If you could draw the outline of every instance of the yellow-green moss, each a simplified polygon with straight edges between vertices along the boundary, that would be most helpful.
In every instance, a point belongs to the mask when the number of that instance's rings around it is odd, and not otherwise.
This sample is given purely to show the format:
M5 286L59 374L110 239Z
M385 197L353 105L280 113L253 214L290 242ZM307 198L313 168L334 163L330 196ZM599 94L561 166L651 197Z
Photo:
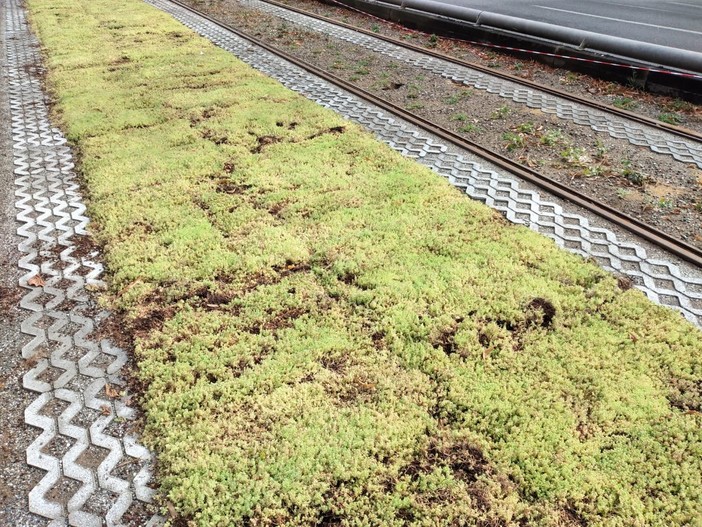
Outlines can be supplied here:
M702 338L678 314L653 306L637 291L620 291L610 276L526 229L509 225L496 214L468 199L431 172L389 150L360 129L260 75L159 12L136 0L28 0L33 22L47 53L48 79L65 132L80 152L95 236L103 244L112 281L113 307L123 310L135 333L140 376L145 382L146 440L158 452L160 483L178 511L199 525L572 525L641 526L702 525L702 420L700 416Z

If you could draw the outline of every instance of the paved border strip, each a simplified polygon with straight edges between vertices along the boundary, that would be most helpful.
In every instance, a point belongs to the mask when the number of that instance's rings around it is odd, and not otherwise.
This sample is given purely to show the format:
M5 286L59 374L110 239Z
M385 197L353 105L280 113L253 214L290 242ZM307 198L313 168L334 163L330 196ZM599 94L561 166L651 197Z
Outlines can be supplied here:
M257 0L236 0L242 5L268 13L309 30L368 49L372 51L426 70L432 73L461 84L485 91L558 117L609 135L614 138L626 140L634 145L646 147L657 153L671 156L679 162L695 164L698 168L702 168L702 144L684 140L668 133L572 102L505 80L497 78L467 67L400 47L394 44L342 27Z
M27 450L27 464L47 472L28 495L29 511L49 519L51 527L69 525L83 527L120 526L126 511L132 511L137 502L149 503L155 492L147 486L151 479L153 456L128 430L128 422L136 417L129 405L129 394L120 373L128 359L127 354L107 339L97 340L94 328L110 314L98 307L89 295L90 288L100 288L103 269L97 251L85 251L88 220L75 174L72 154L61 132L51 126L47 102L42 90L39 45L29 28L19 0L8 0L5 5L9 95L16 189L21 257L19 264L24 273L18 284L27 292L19 303L26 313L20 331L32 339L22 348L22 356L32 368L23 377L23 387L39 395L25 410L25 422L42 430ZM163 524L160 517L153 515L146 525L153 526Z
M500 211L511 221L522 224L553 239L558 245L583 256L594 258L607 270L628 275L637 287L655 302L677 309L691 322L702 328L702 271L683 272L680 267L666 261L650 257L641 245L623 240L612 230L593 226L588 218L565 208L547 195L527 188L524 183L511 176L494 171L469 153L451 149L439 140L344 91L237 36L233 33L168 0L143 0L168 13L185 25L263 73L274 78L287 87L363 126L400 153L416 160L442 175L472 198L480 201Z

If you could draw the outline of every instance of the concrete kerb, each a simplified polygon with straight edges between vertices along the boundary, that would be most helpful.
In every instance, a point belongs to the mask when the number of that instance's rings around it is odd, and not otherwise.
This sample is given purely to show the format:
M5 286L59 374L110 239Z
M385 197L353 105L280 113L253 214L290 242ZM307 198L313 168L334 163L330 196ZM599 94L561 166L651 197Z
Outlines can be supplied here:
M561 42L575 46L580 50L589 49L623 57L629 57L653 64L666 66L692 73L702 73L702 53L668 47L570 28L489 12L481 12L476 25L488 26L523 33Z

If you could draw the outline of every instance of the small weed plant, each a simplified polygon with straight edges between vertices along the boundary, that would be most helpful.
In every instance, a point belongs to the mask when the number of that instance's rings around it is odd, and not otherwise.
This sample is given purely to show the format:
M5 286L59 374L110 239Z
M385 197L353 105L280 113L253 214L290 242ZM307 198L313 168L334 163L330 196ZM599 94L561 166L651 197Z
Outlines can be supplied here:
M468 123L460 127L459 130L460 132L472 134L475 133L479 133L483 130L476 124L472 123Z
M511 151L525 147L526 141L524 135L522 134L511 132L507 132L502 135L502 139L506 142L506 150Z
M605 175L607 171L606 168L600 165L592 165L587 167L584 171L584 175L587 177L597 177Z
M516 129L519 133L528 134L532 134L534 133L536 128L533 122L525 122L527 123L522 123L517 126Z
M616 97L613 102L613 105L618 108L627 110L631 110L636 108L638 104L635 100L629 97Z
M643 186L645 182L645 177L638 171L634 168L631 161L627 159L622 160L622 167L620 171L620 175L628 181L634 185L639 186Z
M658 208L664 210L669 210L673 209L674 205L673 199L662 197L655 202L657 207Z
M505 117L511 113L511 112L510 108L508 106L504 105L493 111L491 115L491 119L495 120L507 118Z
M459 92L445 98L445 102L450 105L454 105L472 96L473 94L473 90L469 88L461 89Z
M562 150L559 155L560 159L567 164L573 166L582 166L585 161L586 154L583 148L571 146L568 146Z
M362 76L369 75L370 71L369 67L371 63L370 60L362 60L357 62L356 67L353 73L356 75Z
M594 155L595 159L596 159L601 161L605 159L608 149L602 140L597 139L595 143L595 151Z
M658 120L667 124L676 125L681 124L684 120L682 116L677 113L667 112L669 113L660 113L658 116Z
M678 98L676 98L670 102L665 105L667 109L673 112L689 112L694 109L694 105L691 103Z
M542 134L539 141L542 145L549 146L553 146L563 142L564 137L561 131L556 129L551 129Z
M573 72L570 71L565 74L565 76L560 80L565 83L569 85L574 84L579 81L580 77L580 74Z

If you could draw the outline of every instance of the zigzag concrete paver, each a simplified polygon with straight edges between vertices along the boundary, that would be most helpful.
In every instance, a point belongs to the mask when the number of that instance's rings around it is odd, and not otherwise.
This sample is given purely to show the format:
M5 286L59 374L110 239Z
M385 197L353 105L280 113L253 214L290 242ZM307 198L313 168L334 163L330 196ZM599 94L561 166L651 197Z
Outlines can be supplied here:
M102 287L99 254L90 248L87 230L88 221L74 169L72 153L60 131L52 126L41 82L41 66L37 42L31 33L19 0L10 0L3 5L5 53L11 128L19 243L19 285L25 293L19 303L22 310L21 333L28 337L20 352L29 369L23 374L23 387L33 393L23 413L26 424L41 431L26 448L26 462L42 476L28 492L28 514L22 514L21 524L60 526L156 525L164 522L146 507L155 493L150 487L152 455L129 430L136 413L128 406L129 392L120 374L128 359L125 351L96 335L96 327L111 314L101 310L89 294L88 287Z
M18 320L21 314L18 303L16 261L11 249L17 246L7 232L10 228L14 228L14 218L6 214L6 201L13 194L6 195L4 190L11 187L11 180L8 185L3 166L0 166L0 188L3 194L0 198L0 244L1 248L0 253L0 525L14 526L39 525L25 516L27 490L31 488L35 475L25 462L25 450L31 439L31 434L24 424L23 417L23 409L32 399L29 393L21 391L24 365L20 352L22 341ZM0 139L0 150L4 147ZM0 110L0 122L3 117Z
M42 472L26 465L26 448L34 440L35 432L24 423L24 409L34 398L31 392L22 389L22 378L26 367L21 355L21 349L25 340L20 333L20 324L22 313L19 303L22 292L18 285L20 273L17 263L21 255L18 250L19 238L16 233L17 228L14 189L13 158L11 137L7 79L7 62L5 50L5 34L6 18L0 15L0 122L5 126L0 126L0 526L32 527L45 525L46 521L28 511L27 498L29 490L41 479Z

